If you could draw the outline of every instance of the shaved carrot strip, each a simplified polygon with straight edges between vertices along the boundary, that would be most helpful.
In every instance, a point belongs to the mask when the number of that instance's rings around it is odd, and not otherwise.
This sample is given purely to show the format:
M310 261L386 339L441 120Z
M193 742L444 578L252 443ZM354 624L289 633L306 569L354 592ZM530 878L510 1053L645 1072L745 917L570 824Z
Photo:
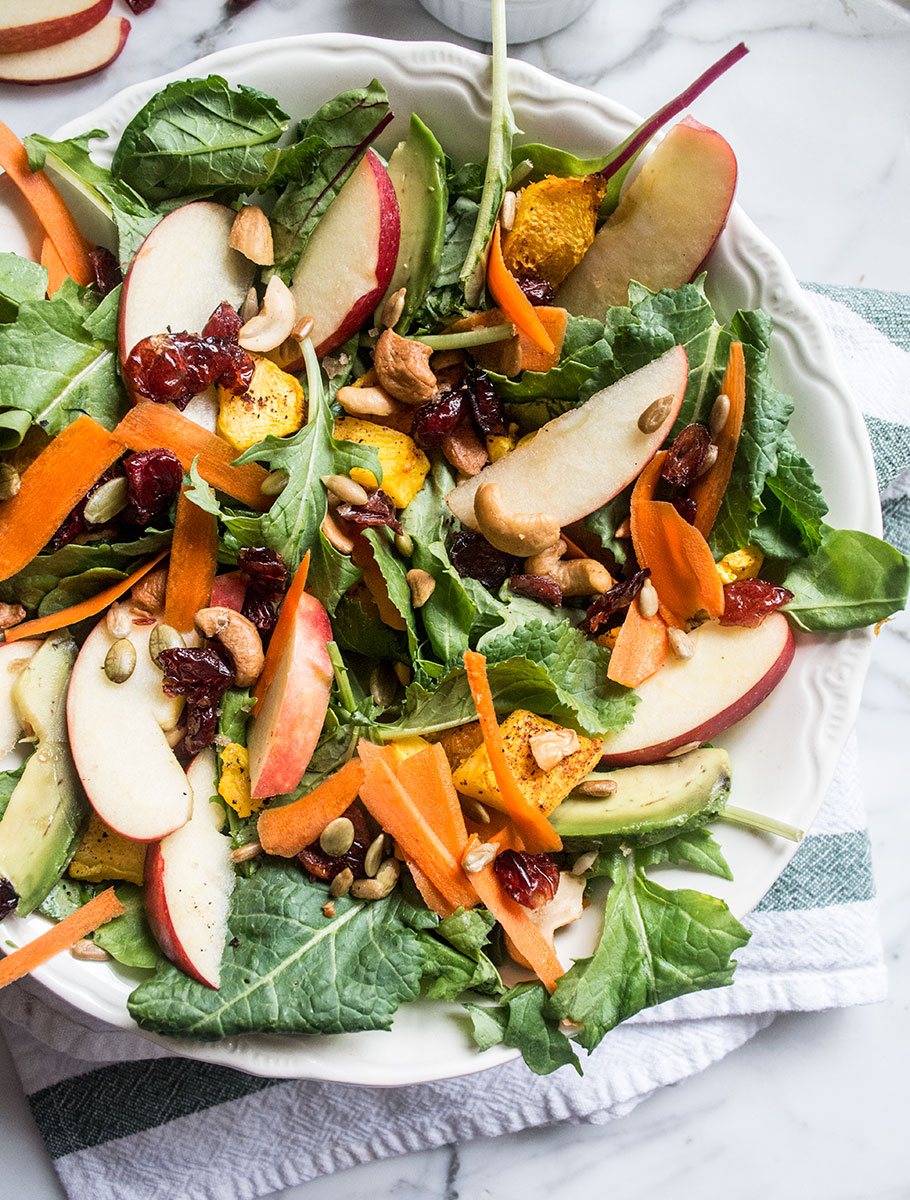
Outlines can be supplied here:
M197 457L199 473L210 485L240 501L248 507L260 510L268 508L273 499L262 493L261 486L268 473L259 464L231 465L236 452L228 443L184 416L171 406L142 400L118 423L113 435L123 447L138 451L162 448L171 449L187 472Z
M182 490L178 498L165 597L165 623L184 634L192 630L194 617L199 610L209 606L218 563L217 518L186 498L186 490Z
M258 817L258 837L265 853L291 858L315 841L329 823L342 815L356 798L364 779L364 768L360 761L352 759L306 795L282 807L263 810Z
M296 618L296 610L306 585L310 556L308 551L297 570L285 596L277 622L269 643L262 672L252 692L255 703L252 716L256 716L266 692L274 678L293 629Z
M745 362L742 343L734 342L731 347L721 392L730 399L730 411L726 422L716 440L718 455L714 465L690 487L689 495L697 504L695 527L706 537L710 534L719 512L730 478L739 441L745 408L746 394Z
M553 948L529 915L528 911L511 898L504 890L496 874L492 862L479 871L467 876L477 895L500 924L522 957L552 994L559 977L565 973ZM475 838L468 847L481 844Z
M62 951L71 948L81 939L100 926L125 912L124 906L117 898L113 888L108 888L31 942L10 954L0 962L0 988L23 977Z
M457 910L457 906L452 905L435 887L414 862L406 857L405 861L415 885L428 908L439 916L444 917L452 915Z
M13 642L66 628L101 612L126 592L158 564L170 552L166 549L123 579L116 582L94 596L54 613L27 621L5 631L5 641Z
M65 266L53 242L49 237L45 237L42 245L41 256L41 265L48 271L47 295L52 296L69 276Z
M0 504L0 581L9 578L31 562L51 538L65 518L102 474L122 454L122 447L112 435L88 416L82 415L60 432L45 448L23 473L18 493Z
M629 607L612 651L607 673L611 680L627 687L635 687L657 671L665 659L668 646L667 626L659 612L649 619L642 616L637 603L633 602Z
M490 763L505 809L530 853L558 850L562 847L561 839L545 816L530 803L523 794L506 760L501 731L497 720L486 668L486 659L476 652L468 651L463 655L469 686L473 697Z
M396 774L406 790L414 799L424 816L459 863L467 840L465 822L444 749L441 744L436 743L400 762L397 767Z
M92 282L93 275L88 255L89 244L82 235L61 196L44 171L31 172L27 153L22 143L6 125L0 122L0 165L18 189L37 217L52 242L66 273L83 286Z
M487 268L487 285L491 294L507 318L538 347L549 357L555 353L554 343L531 304L506 266L502 255L499 222L495 225L491 243Z

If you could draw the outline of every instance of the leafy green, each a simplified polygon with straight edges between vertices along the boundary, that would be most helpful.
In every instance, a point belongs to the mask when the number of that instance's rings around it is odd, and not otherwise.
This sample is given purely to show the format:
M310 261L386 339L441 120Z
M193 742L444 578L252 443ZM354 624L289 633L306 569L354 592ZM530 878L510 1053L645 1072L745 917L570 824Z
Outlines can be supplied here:
M116 320L120 288L114 290L100 302L96 291L67 280L52 298L22 302L15 321L0 327L0 450L18 445L31 423L37 423L52 437L83 413L111 429L125 409L125 395L116 371Z
M172 199L218 195L224 198L256 190L268 176L267 155L286 128L289 119L274 99L255 89L241 85L233 90L225 79L214 74L206 79L189 79L170 83L147 102L125 128L114 155L111 171L115 179L128 185L152 205Z
M499 972L483 950L490 931L496 923L492 915L484 909L460 910L440 921L432 931L421 932L421 940L425 953L423 972L424 994L431 999L455 1000L467 990L496 995L504 991Z
M198 469L198 454L192 461L188 475L184 480L184 497L202 510L218 518L222 518L222 511L213 489L200 475Z
M52 615L96 595L101 591L125 578L126 572L112 567L94 567L79 574L66 577L44 595L37 609L37 616L42 617Z
M600 539L602 546L612 554L618 565L622 565L626 562L630 545L629 540L615 537L617 528L629 515L632 484L584 519L584 527Z
M777 469L774 475L767 478L765 491L762 497L766 512L774 511L778 538L773 539L769 523L763 521L764 511L750 537L766 552L779 557L792 557L816 551L821 544L824 527L823 518L829 510L810 464L798 450L789 431L783 431L778 443ZM793 537L786 541L786 528L794 530L799 547L793 555Z
M0 817L1 819L6 810L13 792L22 776L25 766L25 762L17 768L11 770L0 772Z
M53 921L58 922L70 915L94 897L100 886L63 875L54 886L35 911Z
M582 1070L569 1040L559 1027L558 1020L549 1013L547 995L542 985L534 983L521 983L507 992L496 1006L465 1005L472 1020L474 1038L481 1051L501 1042L519 1049L528 1067L535 1073L541 1075L549 1074L565 1065L572 1065L580 1075Z
M546 1009L551 1016L580 1023L579 1042L590 1052L611 1028L642 1009L697 990L729 985L735 965L730 955L748 941L750 935L719 899L689 889L668 891L646 877L635 852L615 854L611 872L613 883L607 896L602 934L592 956L577 960L559 981Z
M275 237L275 271L289 282L313 230L369 147L391 118L387 95L381 84L374 79L367 87L344 92L325 104L309 119L300 123L297 136L304 149L296 150L295 175L278 197L271 216ZM283 170L279 159L278 170Z
M310 883L296 865L269 860L250 879L237 879L229 917L229 942L223 959L220 990L215 991L188 978L170 964L163 964L129 996L129 1012L142 1028L182 1036L211 1040L248 1032L339 1033L368 1029L388 1029L399 1004L417 998L424 958L419 936L401 917L403 902L397 892L383 900L367 903L344 897L334 899L335 917L325 917L322 908L328 897L325 885Z
M812 632L837 632L870 625L900 611L906 606L910 581L910 560L887 543L867 533L851 530L835 530L825 526L820 547L814 554L793 564L782 582L795 596L784 609L802 629Z
M718 843L707 828L682 831L668 840L636 849L636 861L640 868L667 863L688 867L731 880L733 875Z
M389 598L405 623L410 655L415 659L419 656L419 641L415 611L412 604L411 592L406 578L407 566L393 550L393 535L389 527L365 528L364 535L372 548L375 561L383 577Z
M430 329L467 311L467 306L459 277L478 218L478 203L464 195L454 194L451 178L449 184L451 199L447 214L443 245L436 277L419 309L414 313L413 324L422 329Z
M406 642L402 635L368 614L358 599L345 596L340 601L335 611L332 623L333 633L336 641L342 650L359 654L368 658L410 662Z
M0 322L8 322L14 320L20 304L29 301L39 301L45 296L47 285L47 271L41 266L12 252L2 252L0 256Z
M155 968L162 960L162 954L152 934L145 912L142 889L131 883L118 883L115 887L116 896L124 906L126 911L97 929L92 936L95 944L106 950L113 958L126 966L140 968Z

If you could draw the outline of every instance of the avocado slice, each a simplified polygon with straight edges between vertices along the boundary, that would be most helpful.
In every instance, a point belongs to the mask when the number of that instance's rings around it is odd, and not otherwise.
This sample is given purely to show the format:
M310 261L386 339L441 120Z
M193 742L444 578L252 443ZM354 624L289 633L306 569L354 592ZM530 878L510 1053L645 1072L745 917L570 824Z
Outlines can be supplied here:
M593 775L588 779L611 780L617 784L617 792L604 798L592 799L569 796L550 816L551 823L562 837L615 838L632 845L646 845L662 841L682 831L696 829L717 817L726 805L730 793L731 769L727 751L717 748L702 748L658 763L627 767Z
M390 296L402 287L406 288L404 309L395 327L398 334L404 334L436 279L444 241L448 196L445 155L436 138L417 116L412 114L408 137L396 147L389 160L388 172L398 199L401 225L398 259L386 295Z
M11 886L19 900L15 912L23 917L39 906L57 882L76 848L87 814L87 807L69 749L66 720L66 695L77 648L70 635L63 633L48 638L16 680L11 697L25 728L37 736L37 744L12 794L0 824L0 884L7 895Z

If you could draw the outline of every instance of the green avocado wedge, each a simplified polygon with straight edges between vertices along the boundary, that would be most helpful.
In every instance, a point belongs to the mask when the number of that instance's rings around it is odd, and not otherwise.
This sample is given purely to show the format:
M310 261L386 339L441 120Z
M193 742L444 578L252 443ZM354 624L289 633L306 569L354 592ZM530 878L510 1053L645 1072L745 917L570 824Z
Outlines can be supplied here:
M398 257L386 298L402 288L406 289L404 307L395 327L399 334L405 334L410 323L436 279L444 240L447 208L446 160L443 150L433 134L416 115L412 114L408 137L396 147L389 160L388 172L398 199L401 230Z
M17 679L11 694L24 726L37 736L37 744L12 794L0 825L0 877L9 881L18 896L17 915L25 916L41 904L58 880L74 852L84 824L87 807L69 749L66 724L66 695L78 647L66 633L52 635L39 649Z
M551 815L550 819L557 832L564 838L614 838L636 847L662 841L681 832L697 829L720 815L729 798L731 781L730 759L726 751L718 748L703 748L658 763L621 768L588 778L614 781L618 788L612 795L595 799L569 796Z

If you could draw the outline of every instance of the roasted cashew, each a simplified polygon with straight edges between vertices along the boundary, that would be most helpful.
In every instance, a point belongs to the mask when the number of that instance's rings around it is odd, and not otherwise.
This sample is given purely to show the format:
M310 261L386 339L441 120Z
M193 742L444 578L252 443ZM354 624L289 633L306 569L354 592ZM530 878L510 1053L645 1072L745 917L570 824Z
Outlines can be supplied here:
M264 353L274 350L288 338L296 321L296 303L293 295L285 283L276 275L269 280L260 311L242 326L238 335L239 345L245 350L256 353Z
M560 539L556 544L526 560L525 573L533 575L548 576L558 584L564 596L584 596L606 592L613 586L613 580L606 568L595 560L588 558L563 560L567 548L566 543Z
M234 663L237 687L248 687L258 679L264 664L264 655L259 631L251 621L235 610L225 607L210 607L197 611L194 620L195 629L205 638L218 640L229 654Z
M560 526L557 519L542 513L514 513L504 504L500 487L497 483L489 482L480 485L476 491L474 501L474 514L478 529L492 545L503 552L521 557L540 554L555 546L559 541ZM533 572L541 575L546 572Z
M360 386L346 385L337 390L335 397L348 415L361 416L392 416L407 410L407 406L394 399L379 386Z
M378 339L374 352L374 366L381 387L394 398L407 404L416 406L428 403L437 395L437 379L429 364L432 348L400 336L391 329L386 329Z
M236 250L253 263L260 265L272 265L274 261L273 236L268 218L260 207L248 204L239 210L233 222L229 237L229 246Z

